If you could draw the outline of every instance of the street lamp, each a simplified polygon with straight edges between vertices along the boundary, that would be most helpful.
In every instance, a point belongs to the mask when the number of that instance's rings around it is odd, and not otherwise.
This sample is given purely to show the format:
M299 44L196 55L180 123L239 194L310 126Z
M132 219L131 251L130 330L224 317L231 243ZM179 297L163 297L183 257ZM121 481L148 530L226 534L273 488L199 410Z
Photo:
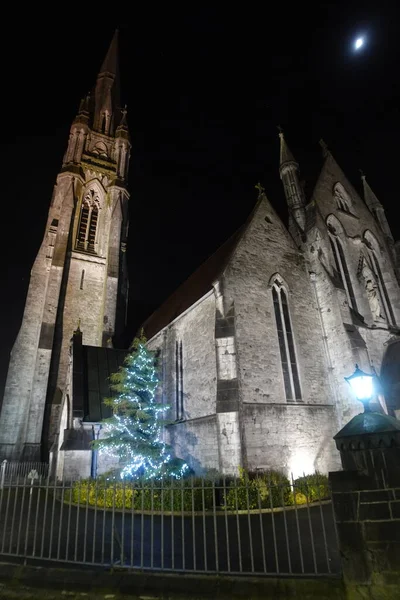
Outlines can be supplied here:
M349 384L355 394L357 399L364 405L364 412L371 412L369 403L373 395L374 391L373 381L375 377L375 374L367 374L360 369L356 363L356 368L354 372L351 376L344 378Z

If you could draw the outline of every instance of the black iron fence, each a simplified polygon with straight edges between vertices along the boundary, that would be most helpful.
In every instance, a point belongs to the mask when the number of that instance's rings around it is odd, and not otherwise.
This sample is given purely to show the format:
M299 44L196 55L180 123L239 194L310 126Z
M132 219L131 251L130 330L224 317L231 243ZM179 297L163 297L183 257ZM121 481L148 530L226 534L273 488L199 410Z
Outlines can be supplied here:
M0 553L2 557L21 557L27 560L44 560L79 564L128 567L132 569L216 573L299 576L336 575L341 571L334 520L330 498L321 498L323 488L316 486L308 490L305 486L264 480L235 479L209 480L197 478L136 484L98 480L61 483L40 475L40 469L27 468L23 479L20 470L3 478L0 488Z

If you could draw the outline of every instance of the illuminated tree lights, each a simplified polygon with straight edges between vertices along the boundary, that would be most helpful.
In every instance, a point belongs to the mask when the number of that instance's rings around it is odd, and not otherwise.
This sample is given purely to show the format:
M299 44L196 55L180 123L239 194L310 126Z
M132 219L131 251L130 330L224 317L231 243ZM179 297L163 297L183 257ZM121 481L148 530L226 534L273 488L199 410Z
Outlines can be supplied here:
M106 399L105 404L113 408L113 416L103 421L105 436L93 442L93 447L101 452L118 458L123 466L120 472L121 479L157 479L168 477L180 478L189 473L190 469L183 460L171 457L171 448L162 440L162 429L165 422L163 415L169 409L168 405L157 403L155 396L159 381L157 374L155 354L146 348L144 334L134 340L131 353L125 358L124 364L117 373L111 374L111 388L115 393L114 397Z

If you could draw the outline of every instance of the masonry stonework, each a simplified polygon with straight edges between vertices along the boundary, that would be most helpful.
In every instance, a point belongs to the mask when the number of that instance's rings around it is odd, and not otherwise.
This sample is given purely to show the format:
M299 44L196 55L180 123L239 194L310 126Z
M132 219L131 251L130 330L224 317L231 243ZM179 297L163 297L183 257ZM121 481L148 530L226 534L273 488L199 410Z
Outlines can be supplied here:
M127 230L127 202L129 197L125 182L128 165L130 145L125 112L116 105L117 73L117 37L116 33L98 76L95 91L95 104L89 95L82 100L78 114L72 125L67 149L51 203L43 242L32 270L25 310L20 330L12 352L0 420L0 458L31 460L46 459L60 427L59 420L65 392L69 362L70 338L78 325L82 328L85 342L99 347L111 340L116 330L117 312L117 297L121 290L118 283ZM96 130L95 124L101 122L101 128Z
M325 472L338 467L339 455L332 441L333 435L360 410L344 379L358 366L381 377L380 386L372 402L375 410L400 415L400 328L399 254L382 206L363 175L363 200L323 144L324 162L312 194L308 198L300 181L300 167L280 133L280 175L289 213L287 226L278 216L259 183L257 204L247 220L143 325L150 349L156 353L160 377L159 401L168 406L168 423L163 434L177 455L185 459L197 474L214 468L223 474L238 474L241 466L252 471L276 469L295 476L317 470ZM126 110L119 107L116 33L100 71L93 94L84 97L72 126L63 163L53 194L43 242L33 267L21 328L12 351L0 422L0 459L46 459L51 449L52 471L62 478L100 474L116 464L93 451L89 442L101 433L106 378L121 365L125 352L112 347L126 323L128 285L126 263L129 194L127 189L130 149ZM90 381L97 381L97 390L90 389Z

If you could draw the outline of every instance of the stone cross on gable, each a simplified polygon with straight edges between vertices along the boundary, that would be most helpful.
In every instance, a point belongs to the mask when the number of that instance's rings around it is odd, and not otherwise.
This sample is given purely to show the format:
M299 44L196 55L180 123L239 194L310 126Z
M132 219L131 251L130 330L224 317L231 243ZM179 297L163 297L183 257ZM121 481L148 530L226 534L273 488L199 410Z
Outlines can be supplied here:
M258 182L256 186L255 184L255 188L258 190L259 196L263 194L265 192L265 188L262 186L260 182Z

